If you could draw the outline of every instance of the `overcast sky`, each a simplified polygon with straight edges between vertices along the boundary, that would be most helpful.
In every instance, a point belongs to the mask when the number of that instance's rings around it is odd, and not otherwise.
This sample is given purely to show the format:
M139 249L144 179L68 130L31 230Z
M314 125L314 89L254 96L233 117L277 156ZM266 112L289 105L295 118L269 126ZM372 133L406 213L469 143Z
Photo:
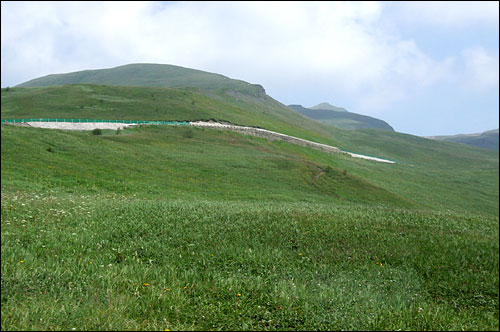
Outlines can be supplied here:
M108 68L131 63L153 63L170 64L203 70L263 85L268 95L285 104L300 104L307 107L326 101L349 111L384 119L398 131L415 135L438 135L481 132L499 127L499 2L489 2L222 2L19 2L1 1L1 87L12 86L45 75L91 69Z

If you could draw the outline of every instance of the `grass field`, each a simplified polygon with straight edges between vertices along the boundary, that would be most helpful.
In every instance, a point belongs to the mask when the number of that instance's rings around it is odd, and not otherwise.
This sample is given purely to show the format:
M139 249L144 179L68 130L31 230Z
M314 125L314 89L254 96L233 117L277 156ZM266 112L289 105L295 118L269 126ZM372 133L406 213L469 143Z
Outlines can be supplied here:
M326 204L225 202L148 199L98 194L68 194L48 191L44 194L2 193L2 329L79 330L250 330L357 330L361 329L388 330L494 330L498 328L498 219L451 213L423 212L361 206L334 206Z
M336 169L346 170L357 178L412 201L417 201L427 207L438 206L455 211L490 213L498 216L498 152L481 150L455 143L441 142L393 132L374 130L347 131L326 126L307 119L269 97L257 98L245 94L232 95L222 92L205 92L194 89L172 89L166 88L87 85L70 85L38 88L14 88L2 90L2 118L42 117L47 118L84 118L142 120L188 120L213 119L229 121L237 124L255 126L330 145L354 152L397 161L398 165L376 165L372 162L361 162L339 157L333 159L327 154L282 144L297 161L306 158L321 169L327 164ZM252 167L247 167L246 175L262 184L257 175L252 174ZM195 139L188 149L194 149L203 140ZM154 161L155 151L144 157ZM271 155L279 142L268 148ZM195 162L192 166L196 175L198 166ZM143 161L139 161L137 168L143 168ZM275 173L285 173L286 167ZM189 174L180 172L182 179ZM298 188L291 197L302 191ZM247 187L242 186L241 192L245 192ZM203 158L209 158L210 153L206 153ZM63 149L65 144L57 143ZM213 190L219 196L219 191Z
M155 197L198 199L243 200L261 201L265 200L319 202L335 202L340 201L383 204L406 207L419 205L350 174L344 169L335 168L331 162L318 163L313 159L296 155L291 144L272 143L267 140L235 133L201 128L179 128L164 126L148 126L123 130L118 136L114 130L105 130L103 136L94 136L86 132L70 132L2 125L2 176L10 188L41 190L48 188L62 188L70 192L112 192L120 194L138 194Z
M157 82L160 87L80 85L1 89L1 118L87 118L121 120L217 120L258 127L338 147L353 152L394 160L397 164L380 163L225 131L189 127L145 126L117 131L104 129L101 134L1 125L1 142L2 330L435 330L499 330L499 152L380 130L340 130L310 120L262 93L258 86L190 70L183 79ZM106 84L105 71L78 73L78 79L92 76L96 83ZM121 81L134 66L113 71L112 79ZM69 77L48 77L35 83L58 82ZM137 85L142 85L151 73L135 76ZM162 67L175 77L177 67Z
M473 179L484 185L494 175L495 155L483 157L484 176L463 175L462 190L469 190L476 209L463 207L464 198L449 193L455 182L443 177L445 159L426 163L418 153L404 162L422 161L416 166L383 164L218 130L151 126L124 130L119 134L110 130L96 137L89 132L72 132L2 125L2 330L264 330L498 330L499 265L498 178L484 189L489 199L482 199ZM450 174L460 170L462 157L474 158L475 148L454 156L451 148L447 157ZM439 150L456 146L434 141ZM441 190L429 191L425 178Z

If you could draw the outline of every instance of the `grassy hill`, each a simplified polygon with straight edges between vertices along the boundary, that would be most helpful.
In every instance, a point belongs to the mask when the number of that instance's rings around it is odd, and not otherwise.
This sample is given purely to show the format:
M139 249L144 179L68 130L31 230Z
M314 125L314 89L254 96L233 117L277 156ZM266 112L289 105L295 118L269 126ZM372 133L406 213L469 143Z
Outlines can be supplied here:
M335 167L349 170L359 177L411 200L417 196L422 204L449 206L455 209L498 212L498 184L491 181L491 176L498 178L498 154L472 148L454 143L433 141L414 136L379 130L347 131L322 125L303 117L270 98L262 100L249 96L233 96L225 94L203 94L200 90L145 87L129 87L90 85L70 85L38 88L12 88L2 92L2 118L44 117L143 120L189 120L214 119L244 125L252 125L336 146L345 150L398 161L403 166L390 167L391 173L369 161L370 168L363 166L358 169L357 163L330 155L312 153L311 158L321 158L322 162L335 162ZM418 189L422 180L436 195ZM451 190L456 193L451 201L446 193ZM460 174L461 183L457 183L455 174ZM483 194L490 195L492 199L484 199ZM400 172L398 176L393 176L392 172Z
M101 85L67 85L32 88L18 88L2 89L2 119L38 117L45 118L79 118L141 120L192 120L211 119L231 122L236 124L260 127L327 144L336 144L330 128L307 118L297 113L268 96L256 97L240 93L221 91L208 91L197 88L134 87Z
M46 188L57 188L71 192L99 192L121 194L130 194L169 198L236 200L267 200L313 202L359 202L407 207L418 206L415 202L405 199L328 164L317 163L313 158L303 158L290 149L290 144L272 143L266 140L234 133L205 129L156 126L127 129L118 136L114 130L106 131L106 135L96 137L86 132L68 132L3 125L2 130L2 179L13 189L32 188L37 191Z
M305 108L300 105L289 105L289 107L309 118L313 119L327 125L347 130L371 128L395 131L392 127L384 121L372 117L346 111L345 109L337 107L324 103L311 108ZM326 108L319 108L324 107Z
M215 88L199 86L165 87L79 84L69 85L2 89L1 104L2 119L43 117L148 120L188 120L213 119L264 128L336 146L347 150L399 161L395 164L380 163L221 130L189 127L145 126L116 131L104 130L102 134L1 125L2 329L84 330L498 330L499 265L499 152L376 129L344 130L324 125L305 117L265 95L225 87Z
M498 215L498 191L499 161L498 152L485 150L457 143L436 141L401 133L371 129L365 129L356 131L335 131L335 137L339 142L339 146L345 150L354 147L358 153L377 156L383 156L388 159L398 161L400 166L388 169L381 169L377 166L359 167L353 164L348 168L352 173L399 194L430 206L439 206L443 209L466 211L484 212L488 211L493 214ZM490 202L487 208L483 203ZM344 167L344 163L337 166Z
M494 150L499 151L499 129L486 131L478 134L465 134L453 135L433 136L428 138L446 141L453 142L461 143L485 149Z
M239 80L231 79L222 75L183 67L163 64L142 64L130 64L107 69L91 70L87 70L69 73L49 75L31 80L18 85L18 87L36 87L51 86L73 84L90 84L124 86L144 86L167 87L183 87L188 86L211 90L226 89L255 96L262 96L266 94L261 85L252 84Z

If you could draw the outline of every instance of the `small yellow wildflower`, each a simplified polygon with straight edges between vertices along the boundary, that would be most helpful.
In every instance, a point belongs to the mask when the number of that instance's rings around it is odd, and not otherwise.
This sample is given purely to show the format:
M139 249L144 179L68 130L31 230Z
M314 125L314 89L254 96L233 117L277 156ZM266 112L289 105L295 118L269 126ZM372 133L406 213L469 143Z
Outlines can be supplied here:
M235 295L238 297L241 297L241 294L239 293Z
M24 263L24 260L20 260L20 263Z
M171 331L168 329L164 329L164 331Z
M189 286L184 286L184 289L187 289L188 287Z
M300 256L304 254L300 253L297 255L301 255Z
M150 286L150 284L148 283L144 283L144 286Z
M170 288L166 288L166 291L170 291L171 289Z

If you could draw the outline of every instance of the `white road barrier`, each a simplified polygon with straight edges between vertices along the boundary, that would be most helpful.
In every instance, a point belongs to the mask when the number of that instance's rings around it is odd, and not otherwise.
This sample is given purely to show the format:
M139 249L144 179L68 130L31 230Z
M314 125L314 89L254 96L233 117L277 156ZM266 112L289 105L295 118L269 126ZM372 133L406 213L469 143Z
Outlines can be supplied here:
M336 147L324 144L314 142L264 129L220 123L211 121L210 122L202 121L189 122L190 126L216 128L225 130L229 130L272 140L282 140L294 144L305 146L323 151L338 153L345 153L355 158L359 158L386 163L395 163L394 161L343 151ZM116 130L139 125L135 123L123 123L91 122L46 122L30 121L32 122L12 123L10 124L25 126L52 129L75 130L92 130L97 128L102 129L111 129Z
M216 128L235 131L244 133L255 136L271 139L283 140L295 144L306 146L324 151L339 153L345 153L350 155L355 158L359 158L386 163L396 163L393 161L349 152L343 151L338 148L324 144L318 143L295 137L279 133L264 129L226 124L214 122L195 121L190 123L192 126Z

